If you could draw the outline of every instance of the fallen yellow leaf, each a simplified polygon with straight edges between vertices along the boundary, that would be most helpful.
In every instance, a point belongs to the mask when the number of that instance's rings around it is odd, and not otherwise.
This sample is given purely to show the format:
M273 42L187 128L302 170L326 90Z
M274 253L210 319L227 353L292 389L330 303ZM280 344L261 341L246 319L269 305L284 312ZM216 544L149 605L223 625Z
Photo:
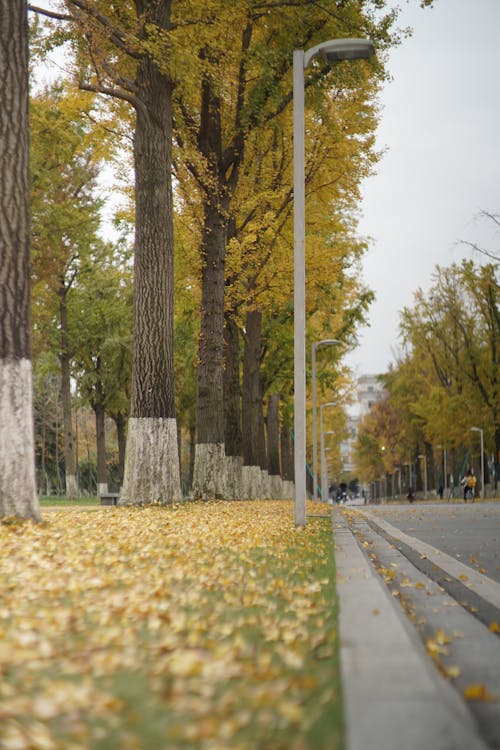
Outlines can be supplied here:
M464 689L464 696L466 700L470 701L489 702L495 699L493 697L488 691L487 688L484 684L471 684Z

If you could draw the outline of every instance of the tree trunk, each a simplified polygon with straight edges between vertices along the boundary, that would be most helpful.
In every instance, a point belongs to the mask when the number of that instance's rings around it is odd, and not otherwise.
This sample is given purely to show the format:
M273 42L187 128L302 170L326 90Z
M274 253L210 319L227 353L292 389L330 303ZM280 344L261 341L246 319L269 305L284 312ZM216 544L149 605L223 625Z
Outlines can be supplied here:
M243 451L243 496L252 499L269 496L270 492L268 485L267 460L265 441L265 433L262 398L262 390L260 376L261 332L262 316L259 311L249 311L246 316L245 327L243 361L242 417Z
M494 459L495 471L494 484L495 496L498 485L500 474L500 426L495 425L495 433L494 437L495 441L495 454Z
M194 467L195 457L196 435L196 423L190 424L189 431L189 491L191 491L193 481Z
M283 477L284 481L294 481L294 472L293 449L290 433L290 429L288 425L283 424L281 430L281 436L280 440L281 446L281 461Z
M240 337L238 327L232 315L227 315L224 330L224 378L223 382L224 404L224 431L226 455L240 457L242 453L241 408L240 365Z
M29 196L28 38L27 7L26 0L3 0L0 27L0 68L2 72L2 85L0 89L0 368L0 517L16 516L23 518L40 519L40 513L36 490L31 350L30 345L30 281L29 258L30 249Z
M224 439L223 362L224 342L224 287L227 220L225 214L224 198L217 189L209 189L207 185L204 203L204 220L202 234L202 289L197 382L197 441L193 481L193 496L197 498L226 497L226 478ZM224 178L221 167L222 137L220 114L220 103L209 82L205 80L202 86L201 119L199 138L200 151L206 156L208 169L214 185L220 185Z
M106 453L105 444L105 413L104 406L100 403L95 403L93 409L95 414L96 434L97 475L97 491L98 495L107 494L108 491Z
M240 364L240 336L237 324L231 314L226 314L224 332L224 389L224 428L227 474L227 499L240 499L242 495L242 467L243 463L242 452L241 409Z
M249 311L246 316L243 362L243 390L242 413L243 448L244 464L259 466L263 469L267 469L267 458L266 454L262 391L260 376L261 337L262 314L258 311Z
M150 59L144 57L138 65L136 83L143 105L137 107L134 145L136 230L134 268L134 346L132 372L132 392L123 488L121 503L169 503L181 500L180 476L174 394L173 337L173 260L174 256L171 170L172 130L172 82L161 73ZM161 1L147 4L145 21L168 29L171 2Z
M268 448L268 455L269 471L270 475L280 476L279 438L279 394L272 394L268 401L267 424Z
M271 487L271 496L275 499L279 499L283 497L283 484L281 475L280 458L279 410L279 403L280 399L279 394L272 394L269 398L268 402L267 421L267 435L268 457L269 472Z
M66 497L74 499L78 497L78 491L72 420L70 379L70 358L68 346L67 290L63 283L58 291L60 316L61 338L60 363L61 367L61 396L63 417L65 472Z
M118 474L120 487L122 486L123 482L126 445L126 419L124 413L117 413L112 416L117 432L118 454Z

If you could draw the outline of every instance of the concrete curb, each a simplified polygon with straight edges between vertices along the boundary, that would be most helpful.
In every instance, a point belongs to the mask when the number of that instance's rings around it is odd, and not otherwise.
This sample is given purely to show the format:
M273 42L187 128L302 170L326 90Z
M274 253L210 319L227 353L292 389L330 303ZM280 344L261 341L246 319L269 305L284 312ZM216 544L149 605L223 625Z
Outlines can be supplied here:
M340 615L339 621L341 666L345 711L347 750L453 750L483 750L487 748L479 736L475 724L463 702L451 686L437 673L418 637L374 571L351 531L341 508L333 507L333 523Z

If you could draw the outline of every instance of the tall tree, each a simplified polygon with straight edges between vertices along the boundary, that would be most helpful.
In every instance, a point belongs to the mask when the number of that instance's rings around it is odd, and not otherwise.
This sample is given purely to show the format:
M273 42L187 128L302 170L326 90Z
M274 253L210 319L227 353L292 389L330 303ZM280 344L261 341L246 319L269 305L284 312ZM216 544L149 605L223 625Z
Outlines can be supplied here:
M223 375L225 266L228 243L233 239L237 212L241 233L251 236L239 239L244 254L254 244L265 244L265 253L269 253L269 244L257 242L248 217L244 219L234 201L239 189L253 208L247 211L251 219L256 212L262 228L270 235L278 233L284 219L270 207L268 193L281 192L274 202L281 205L281 214L289 220L291 200L290 181L291 163L289 158L280 174L289 184L277 179L269 158L266 184L254 178L250 191L248 178L240 189L245 164L256 174L268 148L272 121L288 108L292 100L291 73L292 50L330 36L344 36L355 27L372 36L383 47L391 42L389 30L393 17L391 13L377 25L362 3L353 3L341 13L331 13L327 3L320 8L314 3L250 2L233 7L222 3L215 17L218 33L192 40L198 50L197 87L192 82L176 91L180 113L177 119L176 135L184 163L190 171L204 207L202 247L202 294L198 381L198 444L199 468L196 472L196 493L201 496L212 493L223 494L225 490L223 409ZM338 134L345 130L344 151L363 150L365 137L374 124L374 119L358 100L359 120L365 118L359 141L352 136L344 118L337 128ZM343 87L354 90L371 77L350 75L339 89L339 101ZM324 91L328 77L325 67L312 75L309 83L323 82L320 88ZM193 190L193 183L180 173L180 183L185 197ZM254 255L247 263L258 276L263 256ZM357 162L350 172L353 183L363 175ZM322 112L316 96L315 109L321 121ZM372 68L373 80L382 71ZM290 143L290 125L288 121L287 138ZM248 156L248 143L254 146ZM337 4L332 3L332 10L338 11ZM282 287L289 293L289 286Z
M471 443L470 427L479 425L484 427L486 446L493 448L496 462L500 451L500 287L498 281L498 264L492 263L477 266L470 261L463 261L461 265L454 264L448 268L437 267L432 288L427 295L418 289L414 307L404 309L402 319L402 333L411 353L414 368L420 379L420 387L414 395L415 410L425 422L425 430L428 441L450 447Z
M36 519L40 518L35 479L32 371L30 340L30 287L29 254L30 250L29 193L29 122L27 5L25 0L0 0L0 68L2 72L2 84L0 94L0 515Z
M76 284L70 299L70 333L73 346L74 374L79 394L93 409L96 421L97 473L98 490L100 494L108 492L105 436L105 415L112 416L119 431L128 414L128 406L125 402L125 396L130 393L131 355L132 344L130 335L131 325L132 300L130 274L111 263L109 251L94 258L94 263ZM118 432L119 446L125 434Z
M172 92L174 83L170 59L172 23L172 0L137 0L118 4L100 0L64 0L65 13L54 13L46 9L44 14L67 23L77 55L79 84L82 89L107 95L132 106L135 116L133 141L135 186L134 323L131 404L122 499L124 503L174 502L181 497L174 391L173 326L173 206L171 172L172 119Z
M77 497L76 461L71 399L71 377L72 343L69 336L68 300L78 276L99 240L97 233L99 228L101 203L96 197L96 180L103 154L110 150L102 131L93 121L95 105L93 98L75 91L59 82L33 95L31 103L31 187L33 314L36 334L35 345L53 347L59 358L64 430L65 484L67 497Z

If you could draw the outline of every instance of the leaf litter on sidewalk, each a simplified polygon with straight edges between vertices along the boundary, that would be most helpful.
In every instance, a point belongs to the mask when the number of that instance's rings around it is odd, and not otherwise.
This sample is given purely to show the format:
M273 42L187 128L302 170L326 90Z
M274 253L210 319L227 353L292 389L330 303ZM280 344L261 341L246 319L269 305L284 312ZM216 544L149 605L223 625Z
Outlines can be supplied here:
M189 504L171 507L127 508L45 513L43 524L0 524L0 749L5 750L171 750L184 749L285 750L332 749L341 747L341 708L331 523L328 518L310 518L305 529L294 529L292 503L266 501Z

